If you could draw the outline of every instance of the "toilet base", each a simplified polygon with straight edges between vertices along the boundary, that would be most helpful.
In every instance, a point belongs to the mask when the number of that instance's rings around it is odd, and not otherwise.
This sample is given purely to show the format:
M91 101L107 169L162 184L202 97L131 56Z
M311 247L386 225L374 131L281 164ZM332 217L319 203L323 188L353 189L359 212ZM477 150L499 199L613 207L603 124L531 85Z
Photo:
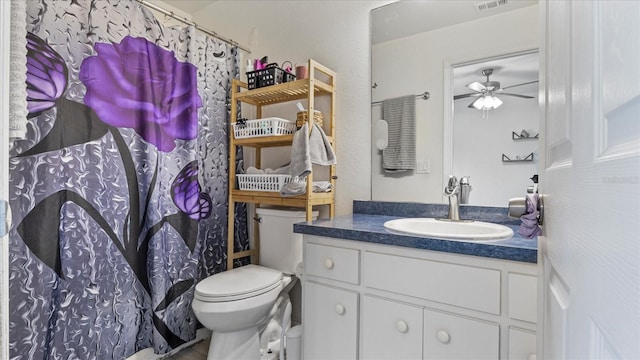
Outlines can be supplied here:
M259 335L257 325L249 328L232 332L221 332L213 331L207 360L260 360Z

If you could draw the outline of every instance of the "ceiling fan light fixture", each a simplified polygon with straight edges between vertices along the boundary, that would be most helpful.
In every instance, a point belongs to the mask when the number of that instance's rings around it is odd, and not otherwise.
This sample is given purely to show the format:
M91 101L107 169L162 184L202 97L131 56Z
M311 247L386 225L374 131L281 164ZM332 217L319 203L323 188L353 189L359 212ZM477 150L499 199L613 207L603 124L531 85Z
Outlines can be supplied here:
M485 104L493 109L495 109L502 105L503 102L498 98L490 94L488 102L487 100L485 100Z
M498 98L490 94L486 94L477 99L473 104L473 107L479 110L492 110L497 108L502 105L503 102Z
M472 104L473 107L479 110L483 110L485 102L485 97L483 96L481 97L480 97L475 101Z

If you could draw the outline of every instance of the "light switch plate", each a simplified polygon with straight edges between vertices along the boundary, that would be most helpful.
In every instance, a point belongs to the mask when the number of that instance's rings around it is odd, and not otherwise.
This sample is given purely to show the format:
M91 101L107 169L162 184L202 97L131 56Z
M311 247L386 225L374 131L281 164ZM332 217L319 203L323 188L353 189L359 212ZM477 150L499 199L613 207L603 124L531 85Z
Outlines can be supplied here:
M430 161L428 160L417 161L417 166L416 173L421 174L426 174L430 173Z

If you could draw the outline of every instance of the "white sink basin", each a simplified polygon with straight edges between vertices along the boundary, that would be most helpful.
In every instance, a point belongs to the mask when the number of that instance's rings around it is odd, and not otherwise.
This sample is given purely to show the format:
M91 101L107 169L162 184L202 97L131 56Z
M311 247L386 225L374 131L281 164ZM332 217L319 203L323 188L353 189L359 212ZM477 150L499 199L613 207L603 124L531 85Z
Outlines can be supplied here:
M456 222L443 220L439 220L432 218L404 218L385 222L384 227L388 229L405 233L437 238L459 240L485 241L489 241L509 238L513 236L513 231L508 227L502 225L478 221L466 222Z

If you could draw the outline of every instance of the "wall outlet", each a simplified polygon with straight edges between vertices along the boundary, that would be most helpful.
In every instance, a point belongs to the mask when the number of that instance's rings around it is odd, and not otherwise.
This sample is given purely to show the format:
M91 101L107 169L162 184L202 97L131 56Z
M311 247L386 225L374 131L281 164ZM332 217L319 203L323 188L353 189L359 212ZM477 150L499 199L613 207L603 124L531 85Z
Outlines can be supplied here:
M419 174L426 174L430 173L430 161L428 160L422 160L424 161L419 161L417 162L417 166L416 173Z

